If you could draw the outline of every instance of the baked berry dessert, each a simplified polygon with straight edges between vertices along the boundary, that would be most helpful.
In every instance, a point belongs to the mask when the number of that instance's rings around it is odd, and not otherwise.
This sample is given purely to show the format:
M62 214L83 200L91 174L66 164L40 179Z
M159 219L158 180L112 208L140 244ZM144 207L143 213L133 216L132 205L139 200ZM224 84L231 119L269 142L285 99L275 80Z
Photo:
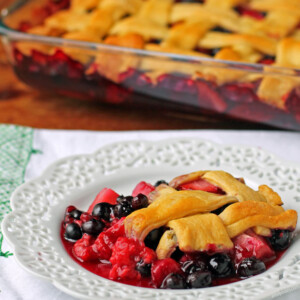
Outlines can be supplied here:
M223 171L200 171L177 177L168 182L160 180L154 186L143 181L136 186L130 196L119 195L111 189L103 188L85 213L73 206L67 207L61 229L62 241L68 253L83 267L98 275L116 281L132 285L151 288L176 289L202 288L235 282L262 273L276 262L290 245L297 220L297 212L293 210L284 210L280 196L265 184L256 191L247 186L242 178L236 178Z
M113 48L95 50L90 44L85 48L62 46L54 47L52 43L15 43L13 51L15 70L21 79L31 85L47 90L51 89L63 94L86 99L104 101L115 104L153 104L166 105L166 110L170 107L195 113L215 113L256 122L261 122L287 128L300 129L300 81L298 77L300 64L298 54L300 47L300 5L293 0L197 0L192 1L180 0L93 0L89 1L67 0L50 0L45 7L35 12L39 20L38 24L32 21L20 23L19 29L30 34L74 40L135 49L143 52L119 52ZM176 55L184 55L185 59L168 55L164 58L149 53L161 52ZM187 57L199 57L200 61L189 61ZM289 69L273 68L282 67Z

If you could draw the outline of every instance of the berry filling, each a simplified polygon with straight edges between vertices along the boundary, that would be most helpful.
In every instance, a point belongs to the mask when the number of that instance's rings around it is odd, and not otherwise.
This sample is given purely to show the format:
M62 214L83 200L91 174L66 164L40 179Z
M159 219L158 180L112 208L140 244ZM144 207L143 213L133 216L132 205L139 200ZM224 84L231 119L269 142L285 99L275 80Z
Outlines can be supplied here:
M239 6L235 8L235 9L240 15L250 17L259 20L261 20L265 18L266 14L267 13L263 12L257 10L251 9L248 7L243 6Z
M73 206L67 206L61 229L61 237L66 250L72 258L85 268L98 275L112 280L136 286L166 289L181 289L202 288L230 283L260 274L275 263L281 256L284 250L291 244L291 232L287 230L273 230L271 236L266 238L256 234L250 229L233 239L234 246L232 250L220 253L217 246L212 243L206 252L183 252L177 247L171 258L158 259L155 251L163 235L167 228L161 227L153 230L145 237L144 242L125 236L124 219L133 212L148 207L149 201L147 196L157 187L163 184L167 186L168 182L164 180L159 180L153 185L142 180L134 189L131 196L123 196L108 188L103 189L96 197L86 213ZM198 179L180 185L177 190L200 190L221 195L226 194L222 189L202 179ZM212 212L218 214L231 204L227 204ZM244 179L237 179L243 183Z
M158 107L162 110L174 109L186 112L213 114L216 112L236 118L251 121L283 126L287 128L300 128L300 119L298 111L299 101L297 94L294 90L282 100L286 105L286 110L280 110L260 101L257 95L257 90L260 80L248 83L230 82L217 87L215 81L194 79L184 74L179 73L163 74L154 79L147 76L147 72L131 68L119 74L118 83L111 81L99 73L99 67L95 63L91 65L85 65L71 58L61 50L57 50L51 56L33 49L30 56L24 54L15 47L13 55L15 59L15 71L22 80L28 84L47 91L51 90L66 95L88 100L102 99L107 102L113 104L136 105L155 104L158 99L167 99L163 106L161 100ZM273 58L266 56L260 62L264 64L273 64ZM141 93L144 97L141 103Z
M146 70L141 70L130 67L119 74L115 82L105 76L107 66L103 71L101 66L91 58L85 63L80 62L68 55L62 50L57 50L52 54L45 54L33 48L30 55L24 54L15 47L12 54L15 60L14 69L21 80L30 85L46 91L50 90L64 95L86 100L101 101L116 105L158 105L159 109L167 112L171 109L189 113L200 114L198 113L213 114L218 113L228 117L278 126L290 129L300 129L299 98L292 90L283 100L285 104L281 110L275 108L271 103L261 104L257 95L257 85L250 82L248 87L243 87L237 80L217 86L213 75L195 79L196 76L187 75L179 72L160 74L155 78L149 75ZM58 11L69 8L71 0L48 0L46 4L39 8L33 9L31 21L21 21L18 30L25 32L37 25L42 24L45 19ZM246 5L240 5L234 8L239 15L260 20L265 18L266 12L252 9ZM195 51L206 54L213 57L221 48L208 49L196 47ZM274 56L266 55L255 63L271 65L276 61ZM228 29L218 25L210 30L214 32L231 33ZM204 0L178 0L175 2L204 3ZM153 39L151 43L158 43L161 41ZM167 100L162 103L161 99ZM261 102L266 102L263 98Z
M199 179L186 183L182 184L179 186L179 190L200 190L212 193L220 194L224 194L224 191L218 187L210 183L205 180L201 179Z

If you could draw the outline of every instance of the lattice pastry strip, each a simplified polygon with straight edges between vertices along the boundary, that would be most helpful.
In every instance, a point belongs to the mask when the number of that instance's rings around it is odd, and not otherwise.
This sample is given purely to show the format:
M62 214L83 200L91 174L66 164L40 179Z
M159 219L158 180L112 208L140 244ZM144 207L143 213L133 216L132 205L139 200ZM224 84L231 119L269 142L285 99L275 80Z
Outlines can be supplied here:
M198 214L196 215L179 219L168 222L167 227L171 228L171 230L166 231L163 235L156 250L159 259L170 257L178 245L180 250L184 252L205 251L213 250L215 252L223 252L233 248L233 244L221 219L216 214Z
M175 25L171 28L165 41L161 43L162 47L176 48L184 49L188 50L192 50L196 48L199 40L201 39L208 30L214 26L214 23L207 20L194 21L190 20L190 21L182 23Z
M284 211L282 207L275 207L267 203L258 203L254 201L248 201L240 203L235 203L226 208L223 213L218 216L214 214L197 214L193 216L178 219L168 222L166 226L170 228L163 235L156 250L159 259L170 257L177 247L184 252L201 252L205 251L222 252L227 251L233 248L233 244L231 239L248 230L254 227L262 226L268 229L287 229L294 230L297 222L297 212L293 210Z
M300 14L300 4L298 0L253 0L249 2L249 7L256 10L269 12L270 11L278 11L296 13Z
M70 10L75 12L78 13L85 13L90 10L95 8L103 1L101 0L84 0L86 1L78 0L71 0L70 3Z
M269 104L277 107L284 110L286 97L295 87L299 86L300 82L299 78L295 76L296 72L293 70L278 70L279 74L277 76L272 68L272 74L265 76L260 84L258 89L257 94L262 101ZM287 67L300 67L300 42L298 39L290 38L285 38L279 42L277 47L276 66ZM265 67L266 74L269 68ZM287 76L283 76L284 73Z
M233 46L241 44L245 44L251 46L252 48L269 55L275 55L276 53L277 42L273 39L255 35L247 34L235 34L215 32L208 32L199 42L197 46L210 49L224 47Z
M268 202L274 205L282 205L281 199L276 192L275 192L270 188L260 188L259 191L255 191L234 177L230 174L224 171L199 171L179 176L175 178L169 183L171 187L176 188L185 183L193 181L201 178L218 187L219 187L228 195L236 197L240 201L246 201L250 199L256 201Z
M199 213L209 212L229 203L238 202L237 198L230 196L223 196L205 192L203 191L175 191L170 194L170 190L166 189L161 189L158 196L153 203L146 208L134 212L127 217L124 223L126 234L129 237L135 238L143 240L151 230L163 226L172 220L186 216L193 215Z

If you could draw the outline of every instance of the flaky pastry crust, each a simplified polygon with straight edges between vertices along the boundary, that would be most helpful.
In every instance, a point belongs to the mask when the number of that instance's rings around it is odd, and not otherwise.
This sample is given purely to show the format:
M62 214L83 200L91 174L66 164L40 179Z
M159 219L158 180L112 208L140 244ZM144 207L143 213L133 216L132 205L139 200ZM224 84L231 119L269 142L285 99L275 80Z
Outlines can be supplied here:
M271 236L271 229L281 229L294 230L297 223L297 212L293 210L284 210L280 196L266 185L260 185L258 191L249 188L243 179L234 177L225 171L209 171L203 170L179 176L170 181L169 185L161 184L148 196L150 205L146 208L134 212L125 219L125 232L128 237L143 240L151 230L164 226L169 228L163 235L156 250L160 259L170 257L177 247L184 252L211 251L222 252L232 249L233 245L231 239L250 229L262 236ZM196 182L201 180L217 187L226 195L221 195L198 190L179 190L183 184ZM229 205L218 215L213 211L225 205Z

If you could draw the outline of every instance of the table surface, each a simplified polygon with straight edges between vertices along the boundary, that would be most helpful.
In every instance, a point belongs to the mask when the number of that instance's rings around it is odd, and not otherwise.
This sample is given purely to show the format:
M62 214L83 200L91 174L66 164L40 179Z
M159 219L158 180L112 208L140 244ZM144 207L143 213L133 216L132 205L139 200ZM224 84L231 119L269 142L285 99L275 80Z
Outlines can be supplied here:
M253 124L244 122L227 120L221 120L217 117L193 116L172 111L163 114L157 112L149 107L141 109L102 105L99 103L91 103L80 100L58 96L50 93L45 94L37 91L27 86L18 80L7 60L1 44L0 47L0 123L10 123L40 128L67 129L106 130L138 130L182 129L200 129L204 128L227 129L268 129L269 127L257 124ZM2 0L0 4L0 8L5 6L12 2L12 0Z

